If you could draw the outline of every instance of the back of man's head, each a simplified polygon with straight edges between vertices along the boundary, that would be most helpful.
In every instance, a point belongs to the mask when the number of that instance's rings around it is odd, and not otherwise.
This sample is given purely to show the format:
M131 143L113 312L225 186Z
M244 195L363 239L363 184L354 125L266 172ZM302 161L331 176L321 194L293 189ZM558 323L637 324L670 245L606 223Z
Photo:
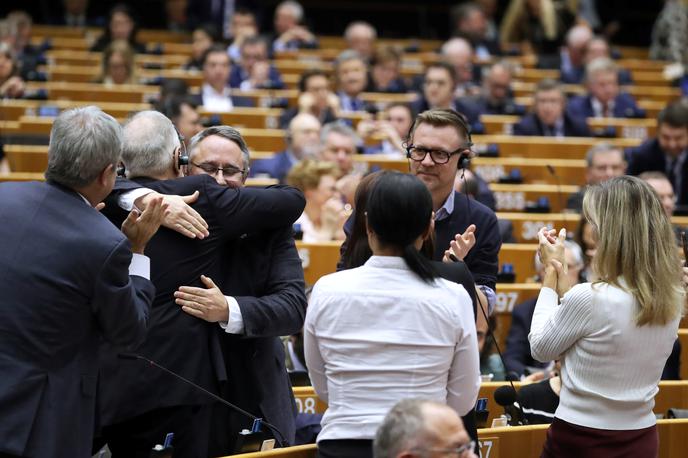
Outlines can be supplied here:
M57 117L52 126L48 151L48 165L45 175L46 179L51 180L73 189L82 188L97 179L101 172L110 165L115 166L120 159L122 148L122 129L116 120L95 106L88 106L64 111Z
M164 115L158 111L146 110L138 113L131 118L124 127L124 142L122 152L122 158L129 178L140 177L147 177L160 178L174 172L175 151L180 145L179 138L171 121Z

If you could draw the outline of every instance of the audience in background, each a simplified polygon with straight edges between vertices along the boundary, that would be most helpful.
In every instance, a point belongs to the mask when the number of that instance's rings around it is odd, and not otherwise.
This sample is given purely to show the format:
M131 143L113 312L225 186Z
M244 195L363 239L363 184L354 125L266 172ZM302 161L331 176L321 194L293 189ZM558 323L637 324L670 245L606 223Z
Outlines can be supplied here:
M287 143L287 149L268 159L259 160L255 161L251 169L252 175L257 176L262 174L266 174L283 182L289 171L295 164L304 159L314 159L320 151L320 137L321 123L313 115L304 112L293 117L289 124L286 137Z
M19 73L17 64L13 56L12 50L8 44L0 42L0 99L9 98L19 98L24 94L25 88L25 84L23 80L18 74Z
M397 103L389 104L382 115L382 119L369 119L361 120L357 126L357 132L364 140L366 144L373 144L373 146L369 146L364 149L364 154L383 154L400 157L405 156L405 150L403 145L413 121L413 114L409 105L404 103Z
M440 53L442 58L452 66L456 75L454 91L456 97L460 97L468 95L473 95L479 93L479 86L475 83L479 79L475 72L476 70L473 64L473 50L470 43L466 39L460 38L453 38L443 44Z
M280 117L279 122L280 128L286 128L291 120L299 113L308 113L314 116L319 120L322 125L336 120L339 112L339 100L336 94L331 91L330 85L330 81L326 73L320 70L307 70L301 76L299 80L299 96L297 101L298 107L286 109Z
M565 44L558 53L549 55L539 55L538 67L543 68L547 68L558 69L562 75L570 72L575 69L584 70L584 57L586 48L593 36L593 31L586 25L580 24L573 27L566 32Z
M17 64L19 74L24 79L34 79L38 65L44 60L42 54L42 49L31 44L32 28L33 22L30 16L24 11L15 11L7 14L8 35L7 39L11 46L15 61Z
M684 0L666 0L664 6L656 20L652 30L652 39L649 54L651 59L664 60L688 66L688 3Z
M628 170L629 175L637 175L646 171L658 171L666 174L672 184L673 188L677 195L677 204L681 206L688 204L688 104L684 101L676 101L671 103L659 113L657 120L657 131L656 138L647 140L641 145L628 150L629 165Z
M532 113L526 115L519 122L513 126L513 134L518 135L564 137L590 137L591 133L585 121L573 117L565 110L566 104L566 98L560 83L550 79L543 79L536 86Z
M592 61L599 58L611 58L611 53L608 41L603 37L599 36L595 36L588 41L584 52L583 61L583 65L573 67L567 70L562 69L560 78L563 83L570 84L580 84L584 83L585 77L585 66ZM628 85L633 83L631 73L627 70L622 68L618 68L618 83L621 85Z
M344 206L341 199L336 190L336 183L338 172L336 165L329 162L310 159L304 159L292 167L286 178L286 183L302 191L306 199L306 204L303 214L293 224L298 227L303 234L302 240L307 243L323 242L337 240L344 240L343 225L350 213Z
M138 82L136 76L136 69L134 55L134 51L126 40L115 40L110 43L103 53L101 68L101 74L97 81L109 86L124 84L134 84Z
M227 51L232 61L236 62L240 61L241 57L240 49L242 44L247 38L259 35L259 30L255 14L246 8L238 7L232 16L230 24L231 29L228 39L228 46ZM268 54L272 54L272 50L270 49Z
M654 171L642 172L638 177L649 184L656 192L668 217L672 218L676 205L676 197L672 186L666 175L661 172Z
M497 321L495 316L490 316L488 320L477 320L476 327L480 357L480 371L481 375L489 377L490 381L502 381L506 380L506 371L500 356L496 351L495 344L493 336L497 328Z
M470 99L470 103L475 106L479 114L504 115L521 115L525 114L525 107L515 102L511 89L512 73L511 66L505 62L497 62L484 70L482 90L480 94Z
M515 44L520 45L522 54L532 52L539 55L546 54L555 54L565 31L557 15L554 0L510 0L510 1L500 26L500 40L502 49L506 50Z
M146 50L145 45L137 41L136 37L137 33L137 24L134 18L134 14L130 8L124 4L118 4L111 9L109 15L107 24L103 33L91 47L91 51L102 52L115 40L126 40L136 53L144 53Z
M229 79L229 85L233 88L238 88L242 90L259 89L284 89L284 84L282 78L279 72L268 60L268 44L263 38L256 36L244 38L240 46L240 59L237 66L233 64Z
M333 163L337 166L336 175L338 178L354 172L354 165L353 158L362 142L356 133L347 125L337 122L324 125L320 133L320 141L321 145L320 158L325 161Z
M217 31L212 24L203 24L194 29L191 36L192 40L191 45L191 59L185 64L184 68L187 70L202 70L203 65L202 60L204 54L217 40Z
M353 50L342 51L334 62L334 71L337 84L337 96L339 97L340 109L342 113L365 110L367 105L365 101L360 97L368 84L367 65L363 57Z
M171 120L178 132L183 137L183 141L187 148L190 144L191 138L204 129L201 123L201 118L197 110L197 106L191 97L180 95L173 95L163 99L158 105L157 110L162 113Z
M624 175L626 173L627 165L622 148L608 143L599 143L590 148L586 154L586 169L585 174L586 186L577 192L570 195L567 200L566 208L580 214L582 210L582 202L587 186L594 185L603 182L612 178Z
M586 65L585 76L585 81L588 94L572 98L568 105L567 110L571 116L583 121L591 117L637 118L645 116L645 111L638 107L633 97L629 94L619 90L618 75L618 67L610 58L599 58L593 60Z
M370 60L370 66L371 68L369 82L366 92L404 93L408 91L405 81L401 76L402 57L403 53L397 48L392 46L378 48Z
M81 28L89 26L102 26L105 18L99 17L94 17L89 15L89 0L63 0L62 2L63 8L60 15L48 19L48 22L55 25L62 25L70 27Z
M188 28L188 24L187 9L189 0L167 0L164 2L166 17L166 26L168 30L175 32L181 32L179 33L187 32Z
M314 48L318 46L316 37L303 25L304 15L303 7L298 2L291 0L280 2L275 11L274 18L274 38L272 44L272 50L276 52L288 50L294 50L302 48Z
M479 60L486 60L491 57L500 55L501 53L498 40L494 36L490 37L488 23L485 13L481 5L472 2L468 2L456 7L453 11L454 23L456 27L454 34L469 41L474 49L475 55Z
M231 112L235 106L252 106L253 102L247 98L233 95L231 90L228 85L231 68L230 60L223 46L217 45L212 45L205 53L202 59L204 80L201 89L201 93L196 96L198 105L202 105L206 111L215 112Z
M370 62L375 51L375 42L377 38L377 32L373 26L369 23L364 21L356 21L349 24L345 30L344 35L348 48L357 52L366 62Z

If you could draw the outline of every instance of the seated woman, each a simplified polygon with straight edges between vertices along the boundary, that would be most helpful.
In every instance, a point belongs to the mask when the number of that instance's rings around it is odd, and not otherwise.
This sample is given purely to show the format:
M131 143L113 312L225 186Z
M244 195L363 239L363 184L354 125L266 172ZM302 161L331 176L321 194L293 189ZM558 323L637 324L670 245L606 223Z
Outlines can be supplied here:
M378 178L368 196L366 207L367 236L372 255L362 266L323 277L314 286L304 326L305 357L315 391L329 405L322 422L323 429L318 438L318 457L372 457L372 440L387 411L400 399L415 397L446 403L463 416L473 408L479 390L479 359L474 319L470 298L464 287L441 278L431 263L418 251L433 229L432 199L426 186L416 177L391 171Z
M597 246L591 262L597 281L568 288L564 256L565 229L560 231L559 236L543 227L539 234L541 260L546 267L542 287L534 312L529 338L533 357L540 361L562 359L560 402L546 440L542 457L650 457L658 455L658 435L653 406L663 368L673 348L686 297L681 282L681 267L670 222L656 194L648 184L635 177L622 176L588 188L583 201L583 214L590 224Z
M370 65L371 69L368 86L365 91L370 92L399 93L404 93L408 91L406 84L400 74L402 58L402 52L398 49L391 46L387 46L376 51L371 60Z
M302 241L310 243L340 240L345 240L343 225L350 213L344 205L336 190L337 172L337 167L334 163L318 161L310 159L305 159L295 165L290 171L286 178L286 183L303 191L306 201L306 205L302 215L294 224L295 228L298 225L303 233Z
M135 69L134 52L127 42L123 40L116 40L110 44L103 54L101 74L97 81L107 85L130 84L135 84L137 81L135 74Z
M110 11L108 19L108 23L103 33L89 50L96 52L103 52L114 40L126 40L136 53L145 53L146 49L144 44L140 43L136 40L137 28L133 13L127 5L123 4L117 4Z
M217 41L217 32L214 26L210 24L204 24L195 28L192 33L191 54L191 58L184 66L184 70L192 70L201 71L203 66L202 63L203 54Z
M20 98L24 93L25 87L25 83L19 75L18 66L15 60L9 45L5 43L0 43L0 99L9 98Z

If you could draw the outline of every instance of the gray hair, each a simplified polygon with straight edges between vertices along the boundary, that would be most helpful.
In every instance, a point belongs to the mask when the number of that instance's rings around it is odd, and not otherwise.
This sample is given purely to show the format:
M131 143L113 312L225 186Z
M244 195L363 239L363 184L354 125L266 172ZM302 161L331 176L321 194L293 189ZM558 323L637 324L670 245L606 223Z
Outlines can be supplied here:
M423 409L425 405L437 404L446 407L444 404L439 404L432 401L417 399L406 399L397 403L387 414L378 429L374 439L373 448L375 458L394 458L402 451L415 447L426 432Z
M342 52L338 55L334 62L334 69L336 73L338 71L339 67L342 63L354 60L358 60L365 63L365 59L361 55L361 54L354 50L349 49Z
M304 12L303 8L301 4L295 1L291 0L287 0L280 3L277 7L275 11L281 9L286 8L290 9L295 18L298 23L303 19Z
M224 125L208 127L191 138L188 150L190 160L193 159L199 144L202 141L206 138L214 135L224 138L233 142L238 145L242 153L244 163L243 166L248 174L249 167L250 155L248 147L245 141L238 130L230 126Z
M124 128L124 141L122 157L127 173L127 177L139 177L143 176L154 177L162 175L169 171L174 163L174 150L180 146L179 138L173 124L166 116L159 112L151 110L146 110L135 114L127 123Z
M618 68L612 59L605 57L600 57L595 59L594 59L587 64L585 68L585 81L589 82L594 75L598 73L607 72L613 72L615 75L618 71Z
M88 185L93 182L109 165L116 166L121 157L123 137L122 129L118 122L111 116L94 106L87 106L63 111L54 121L51 131L48 152L48 165L45 174L46 179L54 181L70 188L80 188Z
M575 241L566 239L564 242L565 251L569 252L573 255L576 265L583 267L584 261L583 252L580 246ZM541 261L537 251L535 254L535 268L536 272L540 272L545 268Z
M375 28L369 23L364 21L354 21L347 26L344 33L345 40L349 40L355 29L358 28L362 30L365 29L372 39L377 39L377 32Z
M594 145L586 152L586 163L587 167L592 167L595 156L599 154L604 154L612 152L618 152L624 161L625 159L624 154L621 148L612 144L606 142L602 142Z
M320 132L320 138L321 144L325 144L328 137L331 133L337 133L344 136L349 137L354 143L354 145L358 146L362 144L362 140L354 130L349 126L338 121L334 121L327 124L323 126Z

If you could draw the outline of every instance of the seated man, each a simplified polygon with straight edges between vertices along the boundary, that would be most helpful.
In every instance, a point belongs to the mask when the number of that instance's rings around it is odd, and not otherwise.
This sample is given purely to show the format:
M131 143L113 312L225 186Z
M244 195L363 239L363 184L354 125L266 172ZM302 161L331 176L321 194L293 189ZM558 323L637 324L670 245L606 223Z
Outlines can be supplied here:
M564 84L583 84L585 75L585 66L594 59L601 58L610 58L611 54L608 41L603 36L595 36L588 41L585 47L582 65L572 66L566 69L562 68L560 79ZM618 81L620 85L628 85L633 83L632 77L629 71L620 67L618 70Z
M353 156L357 154L359 145L361 145L361 140L355 132L348 126L340 123L335 122L323 126L320 136L320 143L322 147L319 158L324 161L332 162L337 165L336 175L338 179L353 172L354 168Z
M378 120L369 119L360 121L357 126L357 132L363 139L377 142L373 146L369 146L364 149L364 154L385 154L393 156L405 157L406 152L403 144L413 121L413 115L410 106L405 103L397 102L388 105L383 114L384 119Z
M482 61L501 54L500 46L497 39L488 37L488 21L483 7L477 2L469 2L458 6L454 12L455 23L456 25L455 35L464 38L469 41L475 51L475 56Z
M607 58L597 58L586 64L585 79L588 94L571 98L567 110L571 116L582 121L590 117L640 118L645 117L645 111L638 107L633 97L629 93L620 92L618 78L618 68L612 60Z
M474 95L478 93L480 89L477 83L479 79L479 68L473 66L473 61L474 55L472 46L466 39L460 38L452 38L443 44L441 51L441 56L443 60L447 62L454 68L456 76L454 89L456 98L468 95Z
M272 50L275 52L305 48L317 48L318 44L314 35L302 24L304 17L303 7L296 1L292 0L288 0L280 3L275 10L274 19L274 39L272 43Z
M337 94L339 98L341 112L365 111L368 105L360 97L361 93L364 91L368 84L367 64L363 57L355 51L348 50L341 53L334 62L334 71L337 83Z
M511 88L512 74L511 66L507 63L503 62L497 62L486 69L483 74L483 85L481 94L470 99L470 102L475 105L481 114L502 115L521 115L525 114L525 107L515 102Z
M290 122L286 137L287 141L287 149L268 159L258 160L254 162L251 168L251 176L257 176L261 174L266 174L283 182L290 169L298 162L306 158L314 158L319 151L320 147L319 137L321 126L320 122L312 115L308 113L301 113L294 117Z
M567 31L564 44L556 54L543 54L538 57L537 68L558 69L563 74L573 68L583 67L583 58L586 46L593 36L592 30L586 25L580 24L572 27Z
M246 8L239 6L235 10L230 23L230 30L226 31L228 35L226 42L228 45L227 52L233 62L237 62L241 60L241 46L246 39L260 35L256 17L254 12Z
M688 103L678 101L670 103L658 116L657 123L657 136L653 139L649 139L641 145L627 151L629 162L628 175L636 175L648 171L658 171L666 174L677 195L677 205L688 205Z
M673 217L676 206L676 197L672 186L666 175L661 172L651 171L641 173L638 177L648 183L655 191L660 199L665 212L669 218ZM681 233L686 229L678 225L674 225L674 230L678 244L681 245Z
M564 137L588 137L592 135L584 119L581 121L570 116L565 110L566 100L562 87L558 82L550 79L544 79L537 84L534 96L533 112L523 117L513 128L514 135Z
M586 182L586 186L597 184L619 176L625 175L627 166L623 150L619 147L606 143L599 143L590 148L586 154L586 170L585 174ZM566 208L580 214L582 210L582 203L586 187L584 187L579 191L570 195L567 201Z
M239 64L233 66L230 74L229 83L230 87L245 90L261 88L276 89L283 89L284 85L279 71L272 65L268 62L268 45L264 39L258 36L255 36L244 39L240 47L240 57Z
M507 377L516 380L535 372L545 369L550 366L550 363L541 363L532 358L528 337L537 298L532 298L514 307L512 314L512 321L506 343L506 349L504 353L504 360L507 372ZM571 286L577 285L580 281L579 276L584 264L582 251L579 245L568 239L565 243L565 254L568 267L568 276ZM544 272L544 267L540 261L537 252L535 258L535 266L540 278Z
M364 21L356 21L349 24L346 28L344 34L348 49L356 51L366 62L370 62L375 50L375 41L377 38L377 31L372 25Z
M393 46L387 46L378 49L373 55L369 62L371 68L369 82L366 92L405 93L408 92L406 84L401 75L402 58L403 54L401 50Z
M339 109L339 100L336 94L331 91L329 78L327 74L320 70L315 69L305 71L301 76L298 84L299 94L297 107L286 109L279 119L279 127L283 129L287 128L291 120L299 113L308 113L314 116L319 120L322 125L337 120Z
M167 97L156 106L157 110L164 114L167 118L171 120L177 130L183 138L184 145L188 148L191 138L203 129L200 116L197 110L197 106L194 100L190 96L174 95Z
M233 95L231 89L227 86L231 69L230 59L226 52L224 47L219 45L212 45L205 53L202 60L203 66L203 75L204 81L202 86L201 93L196 95L196 103L203 106L206 111L215 112L227 112L232 111L235 106L254 106L252 100L247 98Z

